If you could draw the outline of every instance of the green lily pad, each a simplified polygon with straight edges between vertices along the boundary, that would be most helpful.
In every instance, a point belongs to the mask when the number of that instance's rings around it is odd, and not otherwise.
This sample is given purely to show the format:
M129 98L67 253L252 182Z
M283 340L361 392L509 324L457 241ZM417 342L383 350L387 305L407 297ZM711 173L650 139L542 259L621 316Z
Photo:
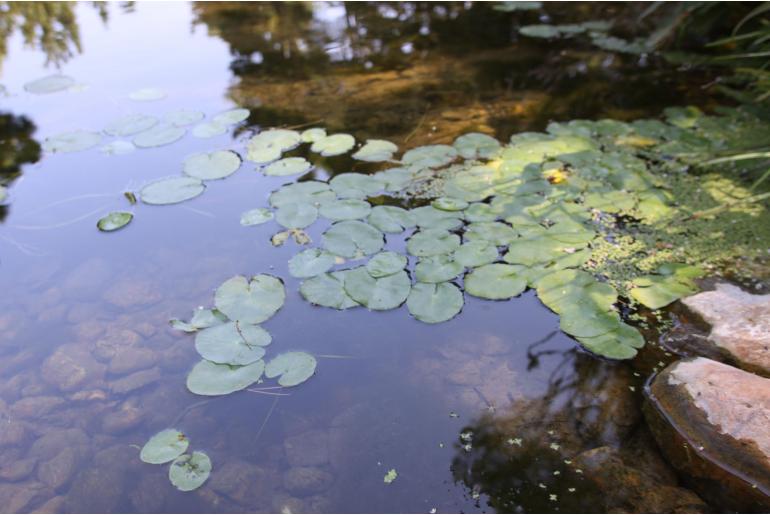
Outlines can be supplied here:
M97 226L100 231L109 232L117 230L127 225L133 218L133 214L129 212L123 212L119 211L117 212L112 212L102 218L97 222Z
M227 280L216 289L215 296L215 304L218 309L231 320L251 324L261 323L272 317L282 306L285 300L285 289L281 279L265 274L259 274L248 280L243 276L236 276Z
M583 337L587 338L599 336L613 331L621 322L617 313L613 311L603 311L592 309L592 306L586 306L569 309L560 313L560 328L565 332L575 337Z
M451 163L457 156L457 151L454 147L446 145L428 145L414 148L406 152L401 159L402 163L418 168L437 168Z
M385 484L389 484L393 482L397 477L398 475L396 470L394 469L390 469L385 475L383 480Z
M196 334L195 346L198 353L205 359L218 364L239 365L246 365L256 362L264 356L265 352L264 347L270 344L272 339L269 333L259 326L237 322L229 322L203 329Z
M306 130L301 133L301 141L307 143L312 143L324 139L326 136L326 130L322 128L311 128Z
M484 240L477 240L462 244L458 249L454 251L453 260L464 267L473 268L492 263L498 259L499 255L498 249L494 244Z
M347 258L358 258L378 252L384 246L384 235L377 229L361 221L352 220L334 223L322 236L322 244L330 253Z
M407 301L407 307L409 311L416 319L426 323L438 323L448 321L459 313L462 309L464 302L462 293L458 287L451 283L446 282L437 284L418 283L413 285Z
M264 361L260 360L244 366L235 366L223 364L217 364L204 359L194 366L187 378L186 384L189 391L198 395L213 396L224 395L242 390L261 379L265 366Z
M500 142L494 138L488 135L480 133L469 133L460 136L454 141L453 146L457 151L459 155L466 159L475 159L480 158L485 159L489 159L496 156L499 152L501 148Z
M681 298L689 295L697 291L696 286L688 279L683 280L677 276L649 275L635 279L633 282L635 286L629 292L634 299L647 307L651 309L659 309Z
M440 197L432 202L431 206L437 209L444 211L461 211L468 207L469 204L465 200L448 197Z
M62 133L46 138L42 145L43 151L53 153L65 153L81 151L89 149L98 145L102 138L100 134L93 132L78 130L73 132Z
M395 274L404 270L407 264L407 257L391 251L385 251L374 255L365 266L370 275L375 278L380 278Z
M496 264L488 264L475 269L466 275L464 280L465 290L468 294L482 298L496 300L508 299L516 296L520 294L526 289L527 281L518 273L518 269L512 265Z
M167 96L166 92L158 88L141 88L143 89L136 90L132 92L128 95L129 99L136 101L155 101L163 99Z
M333 134L312 142L311 151L318 153L325 157L340 155L345 153L352 149L355 144L355 140L354 137L348 134Z
M172 126L158 125L135 136L133 140L134 145L140 148L148 148L162 146L176 142L184 136L186 132L185 128Z
M411 282L406 272L402 271L383 277L375 278L370 275L366 267L358 267L347 272L344 281L344 287L349 296L357 302L372 310L387 310L396 308L405 302L411 288Z
M288 263L289 272L293 277L300 278L308 278L317 276L330 270L336 264L336 256L320 249L314 248L304 250L291 258Z
M465 241L476 241L481 240L489 242L497 246L506 245L513 242L518 239L518 235L514 229L505 223L499 222L474 222L467 226L463 235Z
M172 177L155 181L143 187L139 194L142 201L147 204L158 205L174 204L188 200L198 196L205 190L205 185L198 179L190 177Z
M130 153L136 150L135 146L132 142L128 141L121 140L117 140L108 143L100 147L100 151L105 154L110 155L122 155Z
M394 153L398 151L398 146L388 140L371 139L366 141L365 145L352 155L352 158L363 161L372 162L376 162L387 161L392 159Z
M380 171L374 174L374 176L379 182L383 184L383 188L387 191L395 192L399 192L405 189L410 184L414 177L414 173L406 168L391 168L391 169Z
M200 121L205 117L204 113L199 111L193 110L179 109L166 113L164 116L164 121L171 125L181 127L191 125Z
M385 233L393 234L397 234L402 232L406 229L413 227L415 223L414 217L411 212L399 207L393 206L374 206L367 220L370 224Z
M191 491L196 489L203 485L209 477L212 469L212 465L209 457L204 453L196 451L189 455L186 454L176 459L171 465L169 471L169 478L172 484L180 491Z
M531 266L550 263L561 257L567 256L564 249L570 246L545 237L537 237L533 238L523 238L511 242L503 259L508 263L513 264L521 264L527 266Z
M324 203L319 210L320 215L333 221L353 220L365 218L369 215L372 209L370 204L363 200L348 198Z
M185 452L189 445L189 440L183 433L175 429L166 429L154 435L148 441L142 448L140 452L140 458L143 462L151 464L163 464L174 460Z
M335 194L330 188L328 184L317 181L306 181L286 185L272 193L269 198L269 202L272 207L279 208L285 205L292 204L307 204L317 206L335 199Z
M195 137L204 139L211 138L225 134L228 130L227 126L223 124L210 121L197 124L192 130L192 135Z
M549 39L558 37L562 34L558 26L540 24L536 25L531 25L520 27L519 32L523 35L530 37Z
M312 164L302 157L288 157L273 162L263 169L264 174L270 176L286 176L297 175L306 173L312 169Z
M64 75L56 74L25 83L24 88L27 92L35 94L46 94L58 92L66 90L75 85L75 80L72 78Z
M104 132L109 135L119 137L124 137L139 133L154 127L158 123L158 119L153 116L138 114L132 114L119 119L112 122L105 127Z
M464 271L464 266L454 261L452 256L445 254L434 256L421 258L415 267L415 277L418 282L427 283L439 283L448 281L454 279Z
M416 225L423 229L436 229L453 230L461 227L463 223L460 218L461 214L458 212L454 212L437 209L432 206L424 206L410 210L414 218Z
M268 378L274 378L280 376L278 379L278 384L285 387L290 387L299 385L309 379L315 372L317 361L312 355L304 352L287 352L278 355L269 362L265 369L265 376Z
M249 142L247 146L248 151L247 156L248 160L261 164L272 162L280 158L283 152L295 148L301 141L300 134L293 130L279 129L271 129L260 133L254 136Z
M629 359L634 357L639 349L643 347L645 343L644 339L640 333L634 328L624 323L619 323L613 331L594 337L578 337L577 339L585 348L594 353L610 359Z
M245 212L241 215L240 224L244 226L260 225L269 221L274 218L273 212L266 208L256 208Z
M341 310L359 306L359 304L348 295L344 288L344 278L348 271L338 271L340 272L324 273L304 281L300 286L300 292L304 299L313 304L317 305Z
M221 324L229 320L222 313L215 309L208 309L200 307L195 309L189 323L178 319L171 319L169 322L173 328L187 332L195 332L199 330Z
M183 166L184 172L187 175L202 180L212 180L221 179L231 175L241 167L241 159L235 152L227 150L219 150L208 153L201 153L195 154L185 159Z
M374 175L370 175L354 173L346 173L335 176L329 183L330 188L341 198L353 198L362 199L377 193L382 189L382 183Z
M250 110L243 108L235 108L220 113L214 116L211 120L215 123L227 126L228 125L233 125L241 122L247 119L250 114Z
M460 245L460 240L459 236L442 229L430 229L418 232L411 236L407 242L407 250L411 255L419 257L427 257L451 253L458 249Z
M275 214L276 222L289 229L301 229L307 227L316 221L318 214L318 209L310 204L298 203L286 204L278 208Z

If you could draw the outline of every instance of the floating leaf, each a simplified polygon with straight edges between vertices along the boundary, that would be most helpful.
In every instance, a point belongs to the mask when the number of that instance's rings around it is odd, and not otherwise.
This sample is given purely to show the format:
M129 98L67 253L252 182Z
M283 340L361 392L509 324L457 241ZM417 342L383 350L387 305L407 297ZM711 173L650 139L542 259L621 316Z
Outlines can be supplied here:
M285 300L285 291L283 283L277 278L264 274L259 274L248 280L243 276L236 276L227 280L216 289L215 296L215 306L231 320L251 324L261 323L272 317L282 306Z
M249 226L263 224L275 218L273 212L266 208L257 208L245 212L241 215L240 224L244 226Z
M577 337L578 341L588 350L602 356L612 359L629 359L634 357L639 349L643 347L645 342L642 336L635 328L623 323L619 323L614 330L596 337Z
M317 181L304 181L283 186L278 190L272 193L269 198L270 205L277 208L290 204L307 204L317 206L321 204L335 199L335 194L331 190L328 184Z
M286 204L278 208L275 214L277 222L284 227L291 229L297 228L301 229L306 227L315 222L318 216L318 209L310 204L298 203Z
M512 265L496 264L488 264L475 269L471 273L466 274L464 282L466 292L472 295L483 298L495 300L508 299L521 294L525 289L527 285L527 281L518 273L518 269Z
M103 153L109 155L122 155L130 153L136 150L135 145L129 141L120 140L116 140L108 143L102 146L99 150Z
M386 474L384 477L384 483L389 484L393 482L397 477L397 473L395 469L390 469Z
M422 229L436 229L453 230L462 226L461 214L457 212L453 212L437 209L432 206L425 206L413 209L410 211L414 217L415 223Z
M416 168L437 168L451 163L457 156L457 152L454 147L446 145L428 145L414 148L408 151L403 155L401 160L404 164L413 166Z
M372 310L387 310L396 308L405 302L411 288L411 283L405 271L398 272L394 274L379 278L373 278L365 267L358 267L347 272L344 281L344 289L352 299Z
M164 121L170 125L179 126L186 126L198 122L204 118L205 116L203 112L192 110L181 109L177 110L171 111L164 115Z
M438 323L446 321L457 315L462 309L464 302L462 293L458 287L450 282L435 284L418 283L413 285L407 301L408 311L417 319L426 323Z
M198 353L205 359L218 364L239 365L247 365L257 361L263 357L265 353L264 347L270 344L272 339L269 333L257 325L234 322L229 322L203 329L196 334L195 346Z
M651 309L659 309L681 298L696 292L697 288L691 280L674 275L649 275L637 278L633 282L634 286L630 291L630 295L636 300Z
M260 379L265 367L264 361L260 360L245 366L236 366L214 363L207 360L202 360L192 368L186 382L188 390L197 395L213 396L224 395L244 389Z
M209 457L205 454L196 450L191 456L186 454L176 459L171 465L169 471L169 478L172 484L180 491L192 491L203 485L210 475L212 465Z
M312 164L302 157L287 157L274 162L265 167L263 171L267 176L288 176L302 174L306 173L312 169Z
M415 223L414 217L412 213L402 208L394 206L374 206L367 220L369 224L386 233L395 234L401 233L406 229L413 227Z
M419 257L427 257L454 252L460 245L460 239L457 235L441 229L431 229L418 232L408 239L407 248L409 254Z
M295 148L301 142L300 135L296 131L283 129L271 129L260 133L254 136L249 142L247 146L248 150L247 159L260 164L267 163L277 160L281 157L282 152Z
M58 74L55 74L38 79L24 84L24 89L28 92L35 94L47 94L66 90L75 85L75 80L70 77Z
M319 212L322 216L333 221L352 220L365 218L369 215L372 209L369 203L365 201L356 199L342 199L325 203L320 207Z
M501 146L498 140L488 135L480 133L470 133L459 136L454 142L453 146L462 157L466 159L477 159L475 158L489 159L494 157L499 153Z
M172 204L182 202L198 196L205 190L205 185L198 179L190 177L172 177L155 181L143 187L139 194L142 201L147 204L158 205Z
M340 155L345 153L352 149L355 144L355 140L354 137L348 134L334 134L314 141L311 147L311 151L318 153L325 157Z
M449 197L440 197L432 202L431 206L437 209L444 211L461 211L468 207L469 203L463 200Z
M154 101L163 99L167 96L166 92L158 88L143 88L132 92L128 95L129 99L136 101Z
M348 295L344 288L344 278L348 271L338 271L340 272L324 273L304 281L300 286L300 292L304 299L313 304L342 310L358 306L359 304Z
M468 242L463 244L454 252L453 257L454 261L465 267L471 268L478 267L491 263L497 260L499 256L498 249L494 244L484 240L477 240Z
M456 277L464 271L463 265L456 263L450 255L443 254L435 256L421 258L415 267L415 277L418 282L427 283L439 283L448 281Z
M104 132L111 136L122 137L132 135L149 129L153 127L158 123L158 119L152 116L139 114L132 114L119 119L112 122L105 127Z
M62 133L46 138L43 143L42 147L45 152L56 153L66 153L86 150L95 146L101 141L102 137L99 133L78 130L73 132Z
M372 162L388 161L388 160L392 159L394 153L398 151L398 146L388 140L371 139L366 141L365 145L352 155L352 158L363 161Z
M265 369L265 374L267 378L274 378L280 376L278 379L278 384L285 387L290 387L298 385L306 381L314 374L317 364L316 359L310 354L303 352L287 352L278 355L269 362Z
M154 435L148 441L142 448L140 452L140 458L143 462L151 464L163 464L174 460L185 452L189 445L189 441L183 433L175 429L166 429Z
M403 270L407 264L407 257L390 251L385 251L372 256L365 266L369 274L374 278L380 278L392 275Z
M362 199L375 194L382 189L382 184L374 175L370 175L354 173L346 173L335 176L329 183L329 185L339 198L355 198Z
M135 136L133 140L134 145L141 148L147 148L167 145L175 142L184 136L186 132L184 128L172 126L156 126Z
M519 238L515 230L507 224L500 222L474 222L467 226L463 236L466 241L474 241L481 240L489 242L497 246L506 245L513 242Z
M210 180L221 179L231 175L241 167L241 159L235 152L227 150L219 150L211 152L195 154L185 159L183 166L184 172L187 175L202 180Z
M119 211L117 212L112 212L102 218L97 222L97 226L100 231L109 232L117 230L127 225L133 218L133 214L129 212L123 212Z
M322 128L311 128L306 130L301 133L301 141L307 143L312 143L320 140L326 138L326 130Z
M378 172L373 175L378 181L382 183L385 190L395 192L401 191L409 185L413 179L414 175L411 171L405 168L394 168Z
M289 272L293 277L302 278L310 278L326 272L332 268L336 262L336 256L320 249L314 248L307 249L292 257L288 263Z
M211 120L215 123L226 126L236 124L247 119L250 114L250 110L243 108L235 108L220 113L214 116Z
M228 129L226 125L212 121L199 123L195 126L192 131L193 136L199 138L210 138L222 135L227 133Z
M348 258L358 258L378 252L384 244L384 236L380 231L370 225L356 220L334 223L322 236L322 245L330 252L336 255Z
M169 322L173 328L187 332L194 332L206 328L221 324L229 320L222 313L215 309L196 308L193 312L190 322L185 322L178 319L171 319Z

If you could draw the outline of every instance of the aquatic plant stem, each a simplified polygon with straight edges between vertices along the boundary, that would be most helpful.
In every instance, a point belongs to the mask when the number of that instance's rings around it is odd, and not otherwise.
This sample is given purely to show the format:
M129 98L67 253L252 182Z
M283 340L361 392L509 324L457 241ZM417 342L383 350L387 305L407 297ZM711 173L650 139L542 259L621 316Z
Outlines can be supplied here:
M707 216L715 215L734 207L745 204L755 203L770 198L770 191L762 194L750 196L736 201L722 204L713 208L694 212L684 219L684 221L688 221Z
M275 397L275 399L256 435L254 439L254 443L256 443L265 427L271 416L278 402L279 397Z

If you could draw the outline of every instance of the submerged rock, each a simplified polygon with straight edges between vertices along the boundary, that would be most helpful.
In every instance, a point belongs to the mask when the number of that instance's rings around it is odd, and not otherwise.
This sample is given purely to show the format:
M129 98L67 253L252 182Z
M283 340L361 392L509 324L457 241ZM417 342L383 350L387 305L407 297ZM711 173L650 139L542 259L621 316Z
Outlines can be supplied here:
M704 292L683 299L684 304L700 316L713 327L708 339L742 368L770 377L770 295L755 295L748 293L733 285L725 283L721 283L716 286L716 290Z
M294 467L304 467L309 466L322 465L329 462L329 432L321 430L312 430L299 435L287 438L284 442L284 448L289 464Z
M0 480L12 482L19 481L28 477L34 470L38 460L34 458L26 458L24 459L16 460L1 466L0 467Z
M162 294L158 288L158 286L150 281L139 278L128 278L120 280L107 289L102 298L111 304L120 308L129 308L139 306L154 304L162 299Z
M289 493L302 496L321 493L328 489L334 482L334 476L326 470L316 467L293 467L286 471L283 477L283 482L284 486Z
M125 394L144 387L159 381L161 377L161 373L159 367L155 367L150 369L139 371L129 375L110 383L110 390L116 394Z
M96 361L86 349L81 346L73 344L67 344L60 347L50 356L45 361L42 368L42 377L48 383L65 392L74 391L103 378L106 367Z
M673 363L655 378L646 390L648 401L645 405L645 413L656 440L671 464L688 478L689 485L706 500L724 509L753 512L770 510L770 380L706 358L697 358Z
M247 507L253 506L254 502L269 494L275 487L273 476L267 470L259 466L240 460L233 460L226 463L210 478L208 486L215 492L225 496L242 506Z

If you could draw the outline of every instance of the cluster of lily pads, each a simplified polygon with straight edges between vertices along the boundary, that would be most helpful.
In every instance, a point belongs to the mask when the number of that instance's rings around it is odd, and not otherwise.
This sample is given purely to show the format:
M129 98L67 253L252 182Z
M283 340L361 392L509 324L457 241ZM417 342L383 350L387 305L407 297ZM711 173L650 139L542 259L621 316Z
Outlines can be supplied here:
M638 38L630 41L608 34L612 24L606 21L598 20L579 23L554 25L546 24L527 25L519 28L520 34L529 37L546 39L565 38L575 37L579 35L587 35L593 45L608 51L638 55L649 52L654 49L645 38Z
M212 468L211 460L205 452L197 451L186 454L189 443L187 436L175 429L166 429L151 437L140 451L140 459L144 462L150 464L164 464L170 462L169 473L169 480L179 491L192 491L203 485L210 475Z

